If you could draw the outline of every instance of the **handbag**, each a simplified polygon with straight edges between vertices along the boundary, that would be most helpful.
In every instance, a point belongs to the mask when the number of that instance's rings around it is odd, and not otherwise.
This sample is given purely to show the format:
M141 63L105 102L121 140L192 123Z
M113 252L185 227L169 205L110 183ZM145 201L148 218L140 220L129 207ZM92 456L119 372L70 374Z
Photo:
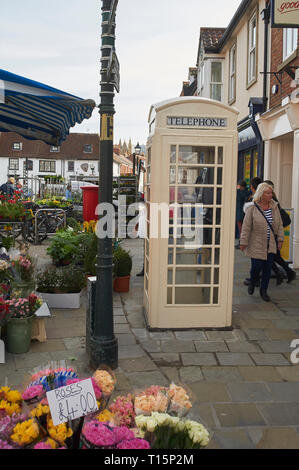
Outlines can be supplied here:
M278 246L277 235L276 235L272 226L269 222L267 218L266 217L263 212L258 205L254 202L255 207L256 207L263 216L267 222L267 223L269 226L274 236L276 244L277 250L278 252ZM269 239L268 241L268 248L269 246Z
M291 219L288 213L278 204L278 206L280 213L282 221L283 226L284 228L289 226L291 223Z

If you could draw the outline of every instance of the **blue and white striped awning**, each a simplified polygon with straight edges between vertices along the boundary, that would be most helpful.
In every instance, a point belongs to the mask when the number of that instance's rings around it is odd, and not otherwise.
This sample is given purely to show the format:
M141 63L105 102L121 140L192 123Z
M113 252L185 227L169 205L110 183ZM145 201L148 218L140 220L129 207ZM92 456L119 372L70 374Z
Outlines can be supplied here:
M0 132L6 132L13 131L29 139L34 139L41 140L46 143L53 146L58 146L67 138L70 128L86 119L90 118L96 105L93 100L85 100L70 94L29 79L22 77L0 69Z

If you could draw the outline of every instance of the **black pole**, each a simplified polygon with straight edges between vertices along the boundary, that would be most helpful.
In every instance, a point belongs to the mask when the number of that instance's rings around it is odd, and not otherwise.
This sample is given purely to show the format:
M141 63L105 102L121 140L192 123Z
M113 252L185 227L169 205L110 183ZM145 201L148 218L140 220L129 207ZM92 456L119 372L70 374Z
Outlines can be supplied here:
M137 154L133 153L133 175L135 175L136 161L136 155Z
M115 12L117 1L113 0L102 0L102 24L101 71L100 114L101 128L100 137L99 184L99 203L108 203L112 205L113 177L113 137L114 93L113 74L108 73L109 64L114 51L115 37ZM115 370L118 366L118 344L117 339L114 335L113 314L113 293L112 284L113 268L112 239L109 235L104 238L98 238L96 294L95 299L93 329L90 340L90 367L95 368L102 364L106 365ZM114 15L110 14L114 9Z

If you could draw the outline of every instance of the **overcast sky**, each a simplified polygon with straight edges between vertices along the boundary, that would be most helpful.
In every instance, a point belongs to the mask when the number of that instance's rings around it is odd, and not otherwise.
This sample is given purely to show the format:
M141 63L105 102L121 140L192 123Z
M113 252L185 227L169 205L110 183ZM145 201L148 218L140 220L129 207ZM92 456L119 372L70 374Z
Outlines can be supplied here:
M196 63L200 27L227 27L242 0L190 0L186 2L179 0L119 0L116 18L116 51L120 64L120 93L115 95L115 106L114 143L131 139L133 144L146 144L148 130L147 119L151 104L170 98L179 96L182 88L182 82L187 80L189 67L194 67ZM91 97L99 105L99 83L101 32L101 0L12 0L5 2L1 1L0 20L0 68L41 82L86 99ZM99 115L96 109L91 118L71 129L72 132L99 132Z

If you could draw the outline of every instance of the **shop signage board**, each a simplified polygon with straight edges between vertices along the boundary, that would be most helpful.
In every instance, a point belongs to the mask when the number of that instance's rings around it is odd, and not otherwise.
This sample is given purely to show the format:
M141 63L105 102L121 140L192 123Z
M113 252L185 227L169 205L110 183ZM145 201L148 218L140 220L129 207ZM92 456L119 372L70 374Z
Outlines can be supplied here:
M291 219L291 224L287 227L284 228L284 240L282 248L280 253L283 259L288 262L291 263L293 262L293 225L294 209L285 209Z
M227 118L207 117L199 117L177 116L172 116L167 118L167 125L169 126L190 127L195 128L193 127L216 128L227 128Z
M271 26L275 28L286 28L284 27L293 28L299 28L299 1L271 0L271 16L272 22Z
M52 390L46 393L54 426L76 419L98 410L98 407L91 379L87 379L69 385Z

